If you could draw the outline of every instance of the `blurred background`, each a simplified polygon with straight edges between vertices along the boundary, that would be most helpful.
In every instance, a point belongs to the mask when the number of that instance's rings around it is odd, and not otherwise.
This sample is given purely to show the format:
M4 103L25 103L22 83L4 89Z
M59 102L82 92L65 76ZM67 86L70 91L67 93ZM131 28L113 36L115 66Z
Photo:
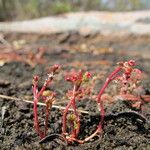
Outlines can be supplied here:
M29 19L59 14L68 12L83 11L95 10L104 11L128 11L143 10L150 9L150 0L0 0L0 21L12 21Z

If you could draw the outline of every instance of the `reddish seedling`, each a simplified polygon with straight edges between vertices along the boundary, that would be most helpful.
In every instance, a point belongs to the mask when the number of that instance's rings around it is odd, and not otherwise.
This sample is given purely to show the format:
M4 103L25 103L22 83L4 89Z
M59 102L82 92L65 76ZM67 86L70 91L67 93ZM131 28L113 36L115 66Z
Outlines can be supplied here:
M97 99L97 103L99 107L100 113L100 121L95 132L91 135L88 137L84 139L84 142L88 141L98 134L103 132L102 128L103 124L105 115L104 107L102 97L103 93L104 95L105 90L113 80L119 80L121 85L120 95L124 98L131 101L135 101L136 102L133 106L137 107L141 106L142 102L141 101L137 96L130 94L130 95L128 94L129 88L129 87L132 88L132 91L137 89L141 87L138 84L141 79L141 71L133 67L135 66L135 60L130 60L126 62L122 62L118 63L119 66L110 74L104 83L98 94ZM148 101L148 97L144 96L143 95L143 100L145 97L145 101Z
M100 113L100 120L98 125L97 128L94 133L82 140L78 139L78 136L80 132L80 116L77 110L77 102L82 99L86 96L90 94L90 89L88 84L91 77L91 74L88 72L84 73L83 71L72 71L66 75L65 80L70 82L72 86L72 90L68 90L67 94L66 94L69 100L67 105L63 113L62 122L62 133L68 143L75 142L83 143L88 141L99 134L103 133L103 124L105 115L105 111L104 106L105 98L109 96L105 92L106 88L109 87L110 83L114 80L116 82L120 90L119 91L119 97L128 101L132 101L132 107L136 108L141 109L142 104L145 102L150 102L150 96L145 95L141 95L139 91L142 91L142 86L140 85L140 81L142 77L142 72L136 68L135 69L135 65L136 65L134 60L128 60L130 61L122 62L118 63L118 67L110 74L104 83L97 96L96 95L96 100ZM50 109L55 96L54 92L47 91L46 89L53 79L55 74L56 74L59 67L58 65L54 65L50 70L48 77L45 82L40 91L38 91L38 85L39 77L35 75L33 82L34 105L34 125L37 132L41 138L45 137L47 133L48 120L50 111ZM37 104L40 98L41 99L46 103L46 108L45 112L46 116L45 121L45 126L44 131L41 130L39 126ZM73 108L73 113L69 112L69 108Z
M34 109L33 107L34 113L34 126L36 131L40 137L41 139L45 137L47 133L48 127L48 122L50 110L52 106L53 100L54 102L55 93L49 90L46 90L46 89L51 83L54 77L54 76L57 72L57 71L60 67L59 65L56 65L52 66L49 70L49 74L48 72L47 78L44 83L41 89L39 91L38 88L39 76L34 76L33 81L33 87L32 87L34 99ZM38 107L37 105L39 100L45 101L43 102L46 104L45 113L45 123L44 130L43 132L40 128L38 116Z
M91 74L89 72L83 73L83 71L75 72L77 71L73 71L69 73L68 73L65 79L70 82L71 82L72 86L73 86L72 90L68 90L67 96L69 99L69 101L66 107L66 108L63 113L63 117L62 133L65 137L68 142L72 142L75 141L81 143L83 142L77 138L80 130L80 117L77 110L76 102L82 99L85 95L89 94L89 88L87 87L82 86L88 81L91 76ZM70 107L72 107L74 111L70 114L68 111ZM68 124L70 128L68 128L67 124ZM70 132L68 131L69 129L70 131Z

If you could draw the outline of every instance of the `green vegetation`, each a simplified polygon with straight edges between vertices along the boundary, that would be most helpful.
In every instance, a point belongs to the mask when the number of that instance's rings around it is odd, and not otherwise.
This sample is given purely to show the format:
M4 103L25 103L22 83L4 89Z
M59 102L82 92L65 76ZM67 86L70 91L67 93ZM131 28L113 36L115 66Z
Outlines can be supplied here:
M20 20L29 19L46 16L58 14L75 11L80 11L97 10L101 10L120 11L124 11L141 9L148 8L150 7L150 3L147 2L142 0L110 0L112 1L106 0L0 0L0 21L15 20Z
M73 9L70 3L66 1L62 2L63 1L57 1L57 2L52 4L52 8L51 8L53 13L56 14L64 13L72 11Z

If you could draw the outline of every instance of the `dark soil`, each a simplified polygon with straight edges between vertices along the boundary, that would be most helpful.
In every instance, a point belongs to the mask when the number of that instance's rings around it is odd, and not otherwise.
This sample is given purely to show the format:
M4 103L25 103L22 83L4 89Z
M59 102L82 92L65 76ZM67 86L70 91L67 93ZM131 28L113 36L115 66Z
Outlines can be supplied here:
M5 35L5 39L11 44L15 41L24 40L25 44L21 45L16 52L22 55L30 51L36 52L38 47L45 47L46 51L44 55L46 62L45 64L38 64L33 68L24 62L15 62L15 60L5 64L0 67L0 94L1 94L22 99L32 100L32 79L34 74L39 74L42 78L42 82L46 75L46 68L56 63L62 64L62 70L50 88L51 89L57 92L57 101L60 102L62 97L70 87L69 83L64 82L65 71L69 71L73 68L78 69L82 68L100 76L100 80L96 82L96 87L94 90L96 94L106 77L113 69L118 61L131 59L135 59L138 64L138 68L142 70L144 73L145 80L143 82L145 94L150 95L150 82L149 78L150 72L149 67L150 69L150 36L138 36L131 35L127 37L115 37L96 35L88 35L83 37L77 33L66 33L64 34L59 34L46 36L42 35L9 34ZM0 119L1 128L0 141L0 150L18 150L22 149L29 150L38 149L77 150L102 150L106 149L123 150L131 149L146 150L150 149L150 126L149 122L143 120L139 117L133 114L119 115L115 117L106 117L104 125L104 131L102 135L96 137L91 141L84 144L80 144L74 143L69 145L57 134L61 134L62 119L61 121L62 111L55 108L52 109L49 121L49 126L48 135L52 134L56 134L58 135L51 136L45 144L39 144L40 139L34 129L33 124L33 105L20 100L21 101L0 98L0 103L1 109L0 114L5 117ZM86 98L78 103L79 109L83 109L92 113L89 115L85 114L81 114L81 131L79 137L81 139L85 138L95 130L99 120L98 110L94 101ZM128 104L123 101L118 101L110 105L105 106L106 114L113 114L126 111L134 111L145 116L148 121L150 118L150 104L146 103L142 112L138 110L133 110ZM41 122L43 121L43 106L39 106L39 114ZM110 94L114 94L112 89L107 90ZM6 50L5 48L1 48L1 52ZM62 106L67 105L64 102Z

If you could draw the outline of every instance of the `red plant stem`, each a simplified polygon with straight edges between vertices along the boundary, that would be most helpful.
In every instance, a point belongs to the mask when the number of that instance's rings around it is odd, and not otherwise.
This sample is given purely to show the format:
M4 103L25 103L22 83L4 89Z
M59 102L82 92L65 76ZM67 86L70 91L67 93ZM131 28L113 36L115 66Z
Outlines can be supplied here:
M40 97L46 88L50 83L53 79L53 77L48 77L48 78L45 82L41 89L37 95L38 99Z
M62 124L62 132L65 136L67 134L66 129L66 117L69 109L71 105L72 101L70 101L66 107L63 113L63 116L62 121L63 119Z
M98 126L95 132L88 137L83 140L83 143L88 141L97 135L97 133L99 133L101 131L102 127L100 126Z
M34 124L35 128L41 139L45 137L47 132L48 121L49 115L49 110L47 110L49 108L46 108L46 112L45 124L45 128L44 132L41 131L39 125L38 114L37 109L37 105L39 97L40 97L46 88L50 83L52 80L54 78L49 76L48 79L47 79L39 92L37 90L37 82L34 82L33 88L34 98L34 109L33 107L34 113Z
M41 139L45 136L44 135L42 131L40 130L38 117L37 110L37 102L35 98L34 105L34 124L35 128Z
M111 81L114 80L115 76L120 72L122 68L120 67L118 67L109 75L104 84L100 90L97 97L97 102L101 113L100 120L100 121L95 132L88 137L84 139L84 143L85 142L91 139L95 136L101 131L102 131L102 127L104 119L105 114L103 102L101 99L101 97L105 90L108 86Z
M75 98L75 93L76 87L74 84L73 92L73 96L70 101L67 105L63 113L63 116L62 121L63 119L62 123L63 121L62 128L62 132L65 136L67 134L66 129L67 115L69 109L72 104L72 102Z
M109 84L114 78L117 74L117 73L121 71L122 68L121 67L117 67L108 77L105 82L98 94L97 99L97 101L99 105L101 113L101 119L99 123L100 127L103 123L103 122L105 114L104 108L103 101L101 101L101 97L105 90L108 86Z
M34 113L34 126L41 139L45 136L44 135L42 131L40 130L38 117L37 108L38 99L37 96L38 91L37 90L37 82L35 82L33 86L34 100L34 109L33 107Z
M76 138L80 130L80 119L78 113L76 109L77 109L76 106L75 99L73 99L72 103L74 111L74 113L77 119L77 129L75 129L75 136Z
M100 90L97 97L97 102L100 103L102 94L103 94L105 90L109 84L114 78L114 77L117 73L121 71L122 68L120 67L118 67L109 75L104 84Z
M71 99L67 106L66 107L65 111L64 109L63 118L63 124L62 131L64 135L67 134L66 129L66 123L67 119L66 121L67 116L66 118L68 111L68 110L71 106L71 104L74 110L74 113L77 119L77 129L74 129L74 126L73 129L73 130L71 134L71 137L76 138L79 132L80 128L80 119L78 113L76 109L75 96L76 91L78 90L79 86L77 88L76 85L74 85L72 98Z

